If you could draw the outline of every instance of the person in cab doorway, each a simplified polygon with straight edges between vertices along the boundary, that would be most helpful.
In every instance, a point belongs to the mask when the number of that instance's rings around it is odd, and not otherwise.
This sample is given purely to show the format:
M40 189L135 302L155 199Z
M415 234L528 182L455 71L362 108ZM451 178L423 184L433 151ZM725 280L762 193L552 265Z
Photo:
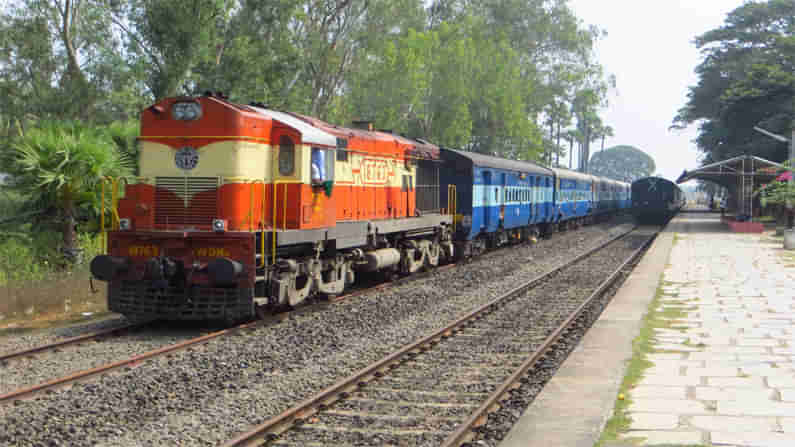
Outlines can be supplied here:
M325 180L324 171L325 165L324 154L322 150L313 147L311 154L311 182L316 185L321 183Z

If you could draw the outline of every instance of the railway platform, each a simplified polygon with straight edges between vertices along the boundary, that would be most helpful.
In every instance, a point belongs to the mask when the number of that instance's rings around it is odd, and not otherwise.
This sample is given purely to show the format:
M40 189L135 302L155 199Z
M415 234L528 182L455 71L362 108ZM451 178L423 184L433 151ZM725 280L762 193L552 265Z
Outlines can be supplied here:
M771 231L760 234L730 232L715 213L688 213L678 215L658 238L599 319L505 439L499 447L538 446L594 447L615 409L627 422L617 440L604 442L603 447L644 445L779 446L795 446L795 313L795 253L784 251L780 240L771 239ZM620 392L624 400L616 404Z

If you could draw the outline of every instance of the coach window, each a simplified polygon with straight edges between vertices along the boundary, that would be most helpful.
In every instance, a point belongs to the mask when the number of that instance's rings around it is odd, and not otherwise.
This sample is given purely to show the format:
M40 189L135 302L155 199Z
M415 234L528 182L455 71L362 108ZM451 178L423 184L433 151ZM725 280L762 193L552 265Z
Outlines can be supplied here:
M279 142L279 153L278 162L280 175L285 176L292 175L295 167L295 147L292 139L287 136L281 136Z

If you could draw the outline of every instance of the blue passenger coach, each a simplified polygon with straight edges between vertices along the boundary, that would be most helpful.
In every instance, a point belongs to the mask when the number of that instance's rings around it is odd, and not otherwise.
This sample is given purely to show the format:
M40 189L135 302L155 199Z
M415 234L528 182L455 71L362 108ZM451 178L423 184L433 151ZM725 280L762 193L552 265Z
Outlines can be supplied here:
M447 204L449 185L455 186L457 224L455 240L461 241L458 249L464 251L463 255L476 254L484 249L510 242L535 238L554 217L553 194L554 174L552 170L532 163L509 160L476 153L443 148L440 153L444 162L440 174L441 202Z
M552 168L555 174L555 213L553 221L558 225L567 226L584 223L584 220L595 212L596 206L595 202L594 185L595 178L593 176L565 169Z

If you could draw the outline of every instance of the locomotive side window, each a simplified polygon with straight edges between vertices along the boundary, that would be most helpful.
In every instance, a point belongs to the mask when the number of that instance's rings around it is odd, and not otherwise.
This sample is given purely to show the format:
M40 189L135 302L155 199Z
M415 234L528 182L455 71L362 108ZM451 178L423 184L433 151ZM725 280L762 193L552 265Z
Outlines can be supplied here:
M332 150L328 150L316 147L312 147L310 160L311 166L310 176L312 183L322 183L328 181L332 181L334 177L334 164L335 156Z
M295 166L295 146L291 138L287 136L281 136L279 142L279 153L278 162L280 175L285 176L293 174Z

